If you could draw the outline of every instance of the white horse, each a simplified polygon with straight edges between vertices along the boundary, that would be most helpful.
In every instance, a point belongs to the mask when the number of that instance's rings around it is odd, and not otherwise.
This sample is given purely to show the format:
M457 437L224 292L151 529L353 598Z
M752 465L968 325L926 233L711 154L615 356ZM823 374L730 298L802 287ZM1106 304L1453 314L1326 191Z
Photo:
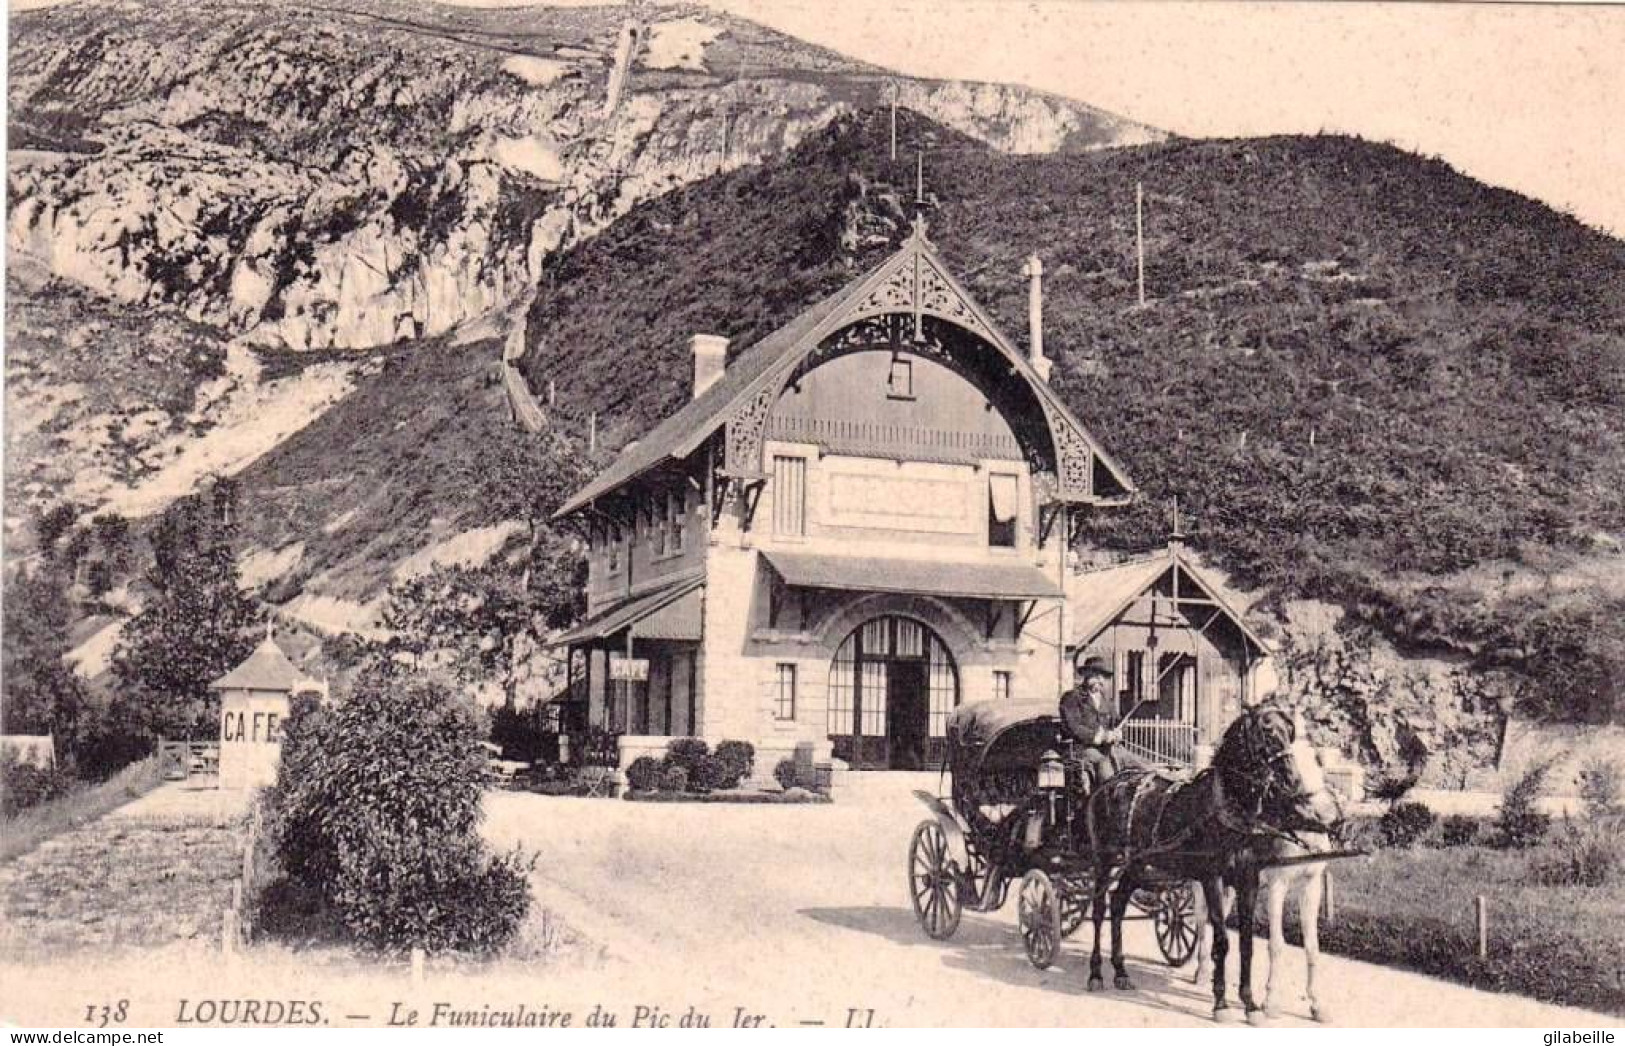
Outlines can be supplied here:
M1328 852L1334 848L1327 833L1299 830L1293 834L1297 842L1284 836L1259 836L1242 857L1242 867L1257 870L1260 891L1266 898L1269 926L1269 967L1262 1009L1248 1015L1249 1022L1272 1019L1279 1012L1277 995L1278 977L1285 949L1283 928L1286 897L1292 892L1297 895L1306 967L1306 990L1312 1019L1325 1023L1332 1021L1330 1008L1316 993L1319 953L1318 923L1325 884L1326 861L1305 861L1282 865L1277 862ZM1292 762L1306 793L1322 793L1335 799L1335 794L1325 788L1325 776L1317 753L1309 742L1300 709L1293 713L1294 741L1291 750ZM1199 929L1195 983L1207 983L1212 971L1212 931L1202 890L1197 888L1195 920ZM1226 916L1234 900L1234 888L1225 890Z
M1266 1020L1279 1015L1278 978L1285 952L1284 917L1287 895L1297 895L1306 969L1305 984L1312 1020L1328 1024L1332 1019L1330 1007L1317 993L1317 967L1320 953L1318 927L1325 882L1326 861L1309 861L1259 870L1260 892L1265 896L1269 922L1268 954L1269 966L1261 1012ZM1299 847L1285 840L1263 839L1252 852L1261 863L1331 850L1331 842L1325 835L1299 834L1307 846ZM1196 951L1198 961L1193 982L1205 985L1211 978L1212 929L1207 917L1204 893L1196 889L1195 922L1200 929ZM1226 916L1234 901L1234 889L1225 890Z

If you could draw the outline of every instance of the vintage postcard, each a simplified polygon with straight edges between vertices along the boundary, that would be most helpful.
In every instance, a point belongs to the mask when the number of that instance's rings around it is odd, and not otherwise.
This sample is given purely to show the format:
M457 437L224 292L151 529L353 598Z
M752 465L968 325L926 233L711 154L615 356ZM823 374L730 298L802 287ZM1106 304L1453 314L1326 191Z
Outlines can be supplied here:
M535 4L489 0L25 0L7 23L0 1023L54 1035L218 1028L1226 1027L1530 1028L1548 1042L1610 1042L1625 1012L1625 7L1588 5L782 0Z

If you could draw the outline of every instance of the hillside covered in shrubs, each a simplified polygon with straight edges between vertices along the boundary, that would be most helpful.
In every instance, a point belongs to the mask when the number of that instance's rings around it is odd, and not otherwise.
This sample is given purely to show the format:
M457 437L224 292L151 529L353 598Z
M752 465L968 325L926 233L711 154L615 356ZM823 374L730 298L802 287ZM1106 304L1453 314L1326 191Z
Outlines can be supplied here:
M1442 654L1520 675L1522 701L1536 713L1599 721L1618 714L1625 667L1625 568L1617 558L1625 520L1625 246L1537 202L1475 182L1440 162L1360 140L1332 136L1177 142L1064 156L1007 157L911 114L901 113L899 161L888 160L886 113L845 118L780 160L710 179L646 204L551 265L530 314L525 371L534 389L555 388L559 426L585 432L590 413L611 445L638 437L688 398L691 333L726 334L738 352L883 258L908 232L916 151L924 154L929 234L958 275L1014 339L1026 340L1026 255L1044 259L1046 348L1057 361L1052 382L1137 481L1144 495L1133 508L1092 516L1083 539L1116 550L1146 548L1164 537L1174 498L1201 553L1271 600L1322 598L1414 653ZM1137 306L1134 227L1135 183L1146 190L1147 307Z

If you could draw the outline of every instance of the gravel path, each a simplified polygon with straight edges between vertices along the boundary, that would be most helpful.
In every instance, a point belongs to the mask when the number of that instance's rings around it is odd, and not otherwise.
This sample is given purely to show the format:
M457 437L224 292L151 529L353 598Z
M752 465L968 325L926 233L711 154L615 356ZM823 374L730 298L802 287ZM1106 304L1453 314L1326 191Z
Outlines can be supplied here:
M905 891L905 853L912 828L926 813L909 791L937 783L925 775L858 775L855 783L830 806L734 806L635 803L498 794L489 798L489 835L544 851L536 882L545 902L569 920L573 911L591 924L581 926L629 967L622 991L672 1001L703 996L716 1009L741 1005L783 1025L804 1020L844 1021L847 1008L874 1009L878 1020L891 1025L1210 1025L1211 998L1190 982L1191 968L1172 970L1161 961L1146 923L1130 924L1125 940L1138 992L1085 992L1089 927L1067 942L1058 966L1041 972L1029 966L1014 928L1013 903L991 916L967 915L957 935L946 943L927 940L916 925ZM1615 1018L1462 987L1415 974L1326 956L1321 989L1340 1025L1510 1025L1541 1026L1619 1024ZM1288 987L1285 1025L1308 1026L1300 950L1290 948L1283 976ZM1254 969L1260 995L1268 961L1261 941Z

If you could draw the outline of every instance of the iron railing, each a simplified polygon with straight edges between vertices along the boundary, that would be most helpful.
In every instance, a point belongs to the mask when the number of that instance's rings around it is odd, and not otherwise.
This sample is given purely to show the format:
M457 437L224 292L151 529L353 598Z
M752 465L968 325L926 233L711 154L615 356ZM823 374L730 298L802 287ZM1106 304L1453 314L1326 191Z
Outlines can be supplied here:
M1189 767L1195 763L1197 732L1195 725L1161 720L1131 719L1122 724L1123 742L1125 747L1135 754L1153 761L1171 763Z

